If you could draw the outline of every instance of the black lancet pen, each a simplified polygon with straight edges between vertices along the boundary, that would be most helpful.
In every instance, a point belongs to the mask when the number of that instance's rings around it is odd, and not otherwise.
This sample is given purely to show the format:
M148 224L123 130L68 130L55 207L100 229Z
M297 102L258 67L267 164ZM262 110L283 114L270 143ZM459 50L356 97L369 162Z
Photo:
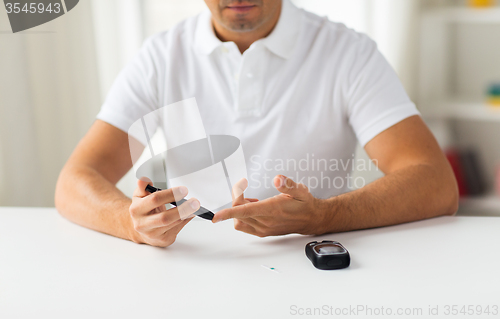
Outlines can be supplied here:
M194 213L197 216L208 220L212 220L214 216L214 213L205 208L201 206L200 207L198 211ZM158 191L159 191L163 190L150 185L147 185L145 190L151 193L154 193ZM170 204L174 206L178 206L186 202L186 199L180 199L182 200L171 202Z

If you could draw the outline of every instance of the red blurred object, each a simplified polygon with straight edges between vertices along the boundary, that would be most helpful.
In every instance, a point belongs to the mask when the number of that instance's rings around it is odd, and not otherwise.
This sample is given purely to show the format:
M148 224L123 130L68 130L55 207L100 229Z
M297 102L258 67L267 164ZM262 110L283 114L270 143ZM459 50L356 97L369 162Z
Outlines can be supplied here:
M468 195L468 193L465 179L462 166L461 165L460 158L460 154L458 150L454 149L449 149L445 151L445 154L451 166L456 178L459 190L459 193L460 197L464 197Z

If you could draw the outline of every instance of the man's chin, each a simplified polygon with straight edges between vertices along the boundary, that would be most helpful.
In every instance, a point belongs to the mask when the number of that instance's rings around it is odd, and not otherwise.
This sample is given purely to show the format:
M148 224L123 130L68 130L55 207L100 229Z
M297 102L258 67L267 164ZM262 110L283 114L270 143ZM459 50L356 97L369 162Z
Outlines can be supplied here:
M250 32L256 30L262 24L258 22L260 21L251 20L253 21L248 20L244 19L246 20L236 20L226 24L225 27L229 30L233 32Z
M247 32L252 31L256 29L261 25L262 21L262 17L258 14L243 14L241 15L226 15L223 20L226 28L232 31L237 32Z
M241 26L239 27L231 27L229 30L233 32L243 33L247 32L251 32L257 29L254 27L249 27Z

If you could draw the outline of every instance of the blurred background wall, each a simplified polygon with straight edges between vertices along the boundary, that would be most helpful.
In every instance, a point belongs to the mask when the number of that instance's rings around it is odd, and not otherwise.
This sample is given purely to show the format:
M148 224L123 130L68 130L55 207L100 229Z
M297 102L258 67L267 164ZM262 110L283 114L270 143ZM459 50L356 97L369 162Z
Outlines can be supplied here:
M83 1L75 10L74 14L52 21L45 25L16 34L12 34L5 9L0 8L0 205L25 206L53 206L53 198L54 188L58 173L72 150L91 124L101 102L98 79L98 67L96 53L96 43L92 25L92 11L89 1Z
M114 79L123 67L137 51L146 37L163 30L167 30L180 21L206 9L203 0L83 0L66 16L30 30L12 35L5 10L0 10L0 206L53 206L53 194L58 174L73 149L92 123ZM498 144L500 121L491 121L495 116L477 106L484 98L487 85L493 81L500 81L500 62L497 57L500 47L500 14L498 9L482 9L489 12L477 14L467 7L467 1L428 0L292 0L296 5L370 35L397 72L410 95L435 133L443 148L476 146L480 150L481 162L490 195L480 201L500 210L500 205L491 194L494 188L496 166L500 161L500 148ZM475 101L476 109L464 110L471 113L484 112L483 117L472 121L465 115L461 117L450 111L448 101L453 99ZM459 14L458 20L476 19L478 23L456 23L442 27L445 38L441 39L424 27L426 19L437 25ZM130 195L135 186L135 178L129 173L118 185L126 193ZM354 172L370 181L383 175L375 170L368 172ZM445 71L435 67L444 61L449 70ZM450 45L443 49L435 43L443 40ZM358 157L367 157L362 149L358 149ZM444 88L439 94L430 88ZM443 77L434 77L433 68Z

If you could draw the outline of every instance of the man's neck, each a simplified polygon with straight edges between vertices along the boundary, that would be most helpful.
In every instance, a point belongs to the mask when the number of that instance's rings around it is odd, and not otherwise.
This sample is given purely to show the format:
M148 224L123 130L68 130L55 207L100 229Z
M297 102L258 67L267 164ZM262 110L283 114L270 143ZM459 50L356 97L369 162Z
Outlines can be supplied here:
M260 39L267 37L273 30L277 24L279 19L282 8L280 8L275 15L266 23L265 23L255 30L250 31L246 32L236 32L225 28L219 24L212 18L212 22L216 36L222 41L225 42L231 41L235 43L239 49L242 54L245 51L249 48L251 44Z

